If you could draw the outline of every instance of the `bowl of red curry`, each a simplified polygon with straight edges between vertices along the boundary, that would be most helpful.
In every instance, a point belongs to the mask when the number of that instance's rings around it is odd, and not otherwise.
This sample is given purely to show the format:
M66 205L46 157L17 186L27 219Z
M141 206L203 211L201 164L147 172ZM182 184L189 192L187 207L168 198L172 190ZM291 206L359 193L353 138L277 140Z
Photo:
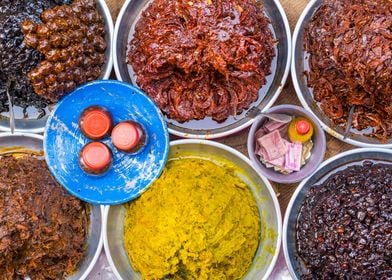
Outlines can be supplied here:
M291 39L288 21L279 1L269 0L260 1L256 0L195 0L189 1L165 0L129 0L124 3L116 23L113 48L115 71L118 80L134 84L141 88L157 105L165 116L170 133L183 137L204 139L221 137L232 134L252 124L257 111L269 109L280 93L286 81L290 65Z
M332 0L313 0L307 5L298 22L293 35L293 58L291 70L294 86L302 105L314 115L329 134L352 145L368 147L392 148L392 56L391 13L392 5L391 1L349 0L344 1Z

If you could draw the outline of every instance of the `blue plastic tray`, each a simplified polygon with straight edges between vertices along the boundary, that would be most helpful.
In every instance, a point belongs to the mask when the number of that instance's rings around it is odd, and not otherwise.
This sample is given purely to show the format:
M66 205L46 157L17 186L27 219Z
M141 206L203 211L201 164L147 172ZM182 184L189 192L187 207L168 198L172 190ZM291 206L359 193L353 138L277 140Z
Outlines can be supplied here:
M140 90L130 85L116 81L95 81L77 89L59 102L49 118L45 129L44 142L45 157L50 170L55 177L70 193L79 198L90 203L101 204L120 204L136 198L141 195L155 179L159 177L167 160L169 148L169 137L166 125L159 110L152 101ZM133 120L142 124L146 130L147 136L147 143L141 152L135 155L126 154L115 149L112 144L110 137L101 140L113 150L113 166L103 175L91 175L84 172L79 165L79 152L85 144L91 141L82 134L78 126L79 117L85 108L94 105L102 106L111 113L114 123L127 120Z

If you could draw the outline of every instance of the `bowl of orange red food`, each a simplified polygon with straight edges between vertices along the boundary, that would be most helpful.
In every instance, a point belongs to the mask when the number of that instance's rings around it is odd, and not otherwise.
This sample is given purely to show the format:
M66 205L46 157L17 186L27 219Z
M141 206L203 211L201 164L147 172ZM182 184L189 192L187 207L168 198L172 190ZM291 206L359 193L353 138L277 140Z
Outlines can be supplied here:
M352 0L344 2L331 0L314 0L309 2L298 21L293 37L293 58L291 70L294 86L302 105L316 117L326 132L339 139L356 146L392 148L392 117L391 82L392 68L391 64L392 56L392 41L390 33L390 10L392 6L391 1L358 1ZM352 116L351 126L349 125L350 111Z
M0 274L7 279L62 279L75 280L86 279L98 259L102 248L101 229L102 224L101 207L85 203L72 196L56 182L50 173L43 158L43 137L35 134L7 133L0 133L0 154L1 176L0 182L2 197L0 201L0 208L7 211L2 212L2 218L0 242Z
M60 98L70 92L78 86L92 80L109 78L112 67L111 45L113 30L113 24L110 12L104 0L61 0L35 1L29 0L22 4L7 0L2 4L0 24L2 28L1 36L3 43L0 47L1 68L0 73L0 131L10 131L8 91L12 102L15 119L15 127L16 131L34 133L43 132L47 117Z
M259 1L253 0L242 1L214 0L181 1L171 0L135 1L127 0L121 10L115 26L113 51L115 71L118 80L137 85L153 99L164 114L168 125L169 132L182 137L207 139L221 137L232 134L248 126L253 122L256 111L269 109L280 93L286 81L290 64L291 40L287 18L279 2L272 0Z
M281 183L294 183L300 181L313 173L322 161L324 157L326 146L326 140L324 132L316 119L311 114L301 107L290 105L280 105L270 109L263 114L256 118L249 132L247 143L248 154L255 168L270 180Z

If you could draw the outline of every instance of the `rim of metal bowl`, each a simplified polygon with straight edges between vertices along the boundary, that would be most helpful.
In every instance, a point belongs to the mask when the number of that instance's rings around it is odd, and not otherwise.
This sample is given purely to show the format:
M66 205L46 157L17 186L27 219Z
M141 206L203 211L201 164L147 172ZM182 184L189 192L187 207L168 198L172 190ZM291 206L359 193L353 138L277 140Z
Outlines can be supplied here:
M283 89L286 83L290 69L291 62L292 56L292 50L291 31L288 20L287 16L279 0L272 0L277 7L282 18L285 29L286 37L288 45L287 50L287 60L283 76L280 85L273 95L271 99L262 110L263 112L269 109L275 102L279 96ZM183 138L206 139L214 139L223 137L234 134L248 127L253 123L255 118L253 117L248 120L248 121L241 125L232 129L226 131L215 133L209 133L208 131L204 134L185 133L169 127L168 128L169 133ZM134 0L126 0L123 5L119 13L115 24L112 50L113 56L114 65L114 69L116 77L119 81L123 81L118 64L117 45L118 40L116 39L119 34L119 27L128 5Z
M249 158L248 158L240 152L229 146L214 141L198 139L181 139L181 140L170 141L170 147L185 144L199 144L212 146L221 149L225 150L231 153L243 161L258 174L260 178L270 194L274 205L274 209L277 215L277 239L275 252L270 264L262 280L268 279L274 268L276 264L279 254L281 246L282 234L283 234L282 219L280 207L276 194L270 182L254 168ZM105 206L103 217L103 240L105 253L111 268L118 279L122 279L115 265L110 253L107 235L107 227L108 217L110 206Z
M305 19L314 7L320 0L311 0L306 6L296 24L293 35L292 44L292 51L291 74L294 88L299 99L303 107L307 110L318 120L322 127L327 133L336 138L342 141L347 143L359 147L372 148L392 148L392 143L388 144L373 144L353 139L349 135L345 138L343 134L340 133L330 127L320 118L318 116L308 104L305 99L300 85L298 79L297 80L298 75L295 62L296 62L296 55L297 48L302 48L302 46L297 46L297 42L304 23Z
M367 152L377 152L390 154L392 158L392 150L383 148L377 148L373 147L371 148L358 148L346 151L338 154L330 158L322 163L316 170L313 174L302 181L296 189L292 196L286 209L283 224L283 232L282 237L284 257L291 276L295 279L298 279L289 256L288 248L287 244L288 240L287 241L288 223L290 214L292 210L293 205L297 198L299 194L310 179L320 170L334 161L347 156L354 154L359 154Z
M103 235L102 230L99 234L100 236L98 245L93 257L87 268L84 272L80 278L80 280L82 280L86 279L94 267L102 251L103 245ZM1 141L3 137L13 137L13 136L30 138L39 140L43 143L44 138L42 135L30 133L17 132L13 133L7 132L1 132L0 135L0 144L1 146ZM105 209L101 206L100 205L101 215L102 217ZM104 219L101 219L101 230L102 228L103 230L103 225L102 220ZM43 146L42 149L43 151Z
M113 66L113 54L112 56L113 48L112 50L113 42L113 35L114 29L113 20L109 9L107 5L105 0L95 0L98 4L98 9L102 9L102 15L104 19L107 30L109 33L109 42L106 44L109 49L106 62L107 63L100 78L99 79L107 80L110 76ZM15 131L21 133L43 133L46 125L46 120L43 125L39 127L31 129L32 128L15 128ZM9 125L4 125L0 124L0 131L6 132L10 132L10 128ZM30 121L35 121L34 119Z

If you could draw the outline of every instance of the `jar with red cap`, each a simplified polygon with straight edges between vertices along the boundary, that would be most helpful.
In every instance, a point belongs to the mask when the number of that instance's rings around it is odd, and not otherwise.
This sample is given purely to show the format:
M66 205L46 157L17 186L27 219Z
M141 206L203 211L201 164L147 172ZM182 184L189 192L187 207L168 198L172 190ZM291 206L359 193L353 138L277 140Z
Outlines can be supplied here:
M134 121L128 120L130 121L125 121L118 124L113 128L111 136L112 136L112 142L115 147L119 150L128 153L135 154L142 150L146 142L147 136L145 130L140 123Z
M84 146L80 152L79 161L81 167L86 173L98 175L105 173L110 167L112 162L112 155L111 151L108 146L103 143L99 142L91 142Z
M110 135L110 132L112 128L112 118L109 112L105 108L98 106L90 106L83 111L79 119L79 126L82 133L88 138L93 140L97 140L102 139Z

